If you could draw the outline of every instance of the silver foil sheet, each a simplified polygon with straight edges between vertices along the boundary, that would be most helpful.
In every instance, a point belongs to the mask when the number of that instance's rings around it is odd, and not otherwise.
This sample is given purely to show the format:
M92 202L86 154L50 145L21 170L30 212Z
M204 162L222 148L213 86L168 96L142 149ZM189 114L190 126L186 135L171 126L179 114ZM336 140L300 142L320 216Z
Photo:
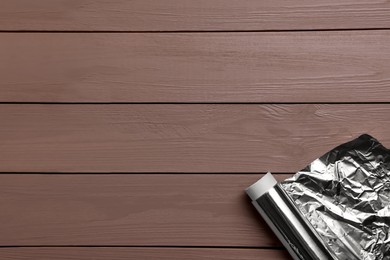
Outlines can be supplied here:
M363 135L356 139L339 146L314 161L304 169L298 172L292 177L280 183L276 183L270 174L248 188L247 193L252 199L253 204L264 218L288 250L294 259L336 259L390 260L390 151L384 147L375 139L368 135Z

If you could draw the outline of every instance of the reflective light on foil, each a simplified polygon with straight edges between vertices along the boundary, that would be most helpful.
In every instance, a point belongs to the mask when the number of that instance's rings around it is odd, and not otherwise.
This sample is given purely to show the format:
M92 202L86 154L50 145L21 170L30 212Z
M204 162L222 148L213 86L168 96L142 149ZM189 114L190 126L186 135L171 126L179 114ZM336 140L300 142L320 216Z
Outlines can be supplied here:
M390 151L384 147L375 139L368 135L363 135L356 139L339 146L317 159L290 178L278 184L271 182L267 187L262 179L248 188L247 193L252 199L254 205L295 259L326 259L351 260L355 259L374 260L390 260Z

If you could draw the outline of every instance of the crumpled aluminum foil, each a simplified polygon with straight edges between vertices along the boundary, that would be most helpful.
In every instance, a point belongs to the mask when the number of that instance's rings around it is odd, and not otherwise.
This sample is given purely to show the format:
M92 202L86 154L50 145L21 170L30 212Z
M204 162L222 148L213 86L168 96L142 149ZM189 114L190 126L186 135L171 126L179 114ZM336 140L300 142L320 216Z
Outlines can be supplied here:
M313 228L323 240L326 247L340 260L348 259L381 260L390 259L390 151L383 146L375 139L368 135L363 135L356 139L337 147L316 160L295 175L280 184L295 203L300 212L308 219Z

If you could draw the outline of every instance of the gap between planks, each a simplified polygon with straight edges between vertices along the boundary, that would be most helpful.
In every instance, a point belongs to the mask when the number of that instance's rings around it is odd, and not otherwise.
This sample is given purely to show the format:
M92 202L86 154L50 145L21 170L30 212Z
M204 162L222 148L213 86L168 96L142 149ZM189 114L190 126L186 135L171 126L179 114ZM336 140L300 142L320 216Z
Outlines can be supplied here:
M0 34L3 33L40 33L44 34L47 33L52 34L50 33L79 34L81 33L86 34L90 33L117 34L173 34L177 33L184 34L196 34L219 33L288 33L311 32L329 32L368 31L389 31L390 28L349 28L327 29L290 29L278 30L203 30L174 30L166 31L162 30L158 31L134 31L100 30L43 30L0 30Z
M41 247L35 248L18 247L14 248L0 248L0 257L5 260L22 259L59 260L104 260L109 259L116 260L161 259L168 260L177 259L196 260L207 259L226 260L230 259L233 260L237 259L260 260L272 259L275 260L287 260L291 259L286 250L272 249L248 249L226 248L164 248L152 247L148 248L140 247L77 247Z

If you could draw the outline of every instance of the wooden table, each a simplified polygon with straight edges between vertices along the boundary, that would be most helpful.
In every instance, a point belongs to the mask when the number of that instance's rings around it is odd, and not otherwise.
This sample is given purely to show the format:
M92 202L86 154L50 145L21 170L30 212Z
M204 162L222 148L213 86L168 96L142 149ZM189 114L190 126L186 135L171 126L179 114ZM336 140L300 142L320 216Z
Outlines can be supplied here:
M291 259L253 208L243 190L269 170L274 172L281 181L330 149L363 133L369 133L390 147L390 14L390 1L355 1L209 0L2 0L0 8L0 249L0 259L40 259L44 260L77 259Z

